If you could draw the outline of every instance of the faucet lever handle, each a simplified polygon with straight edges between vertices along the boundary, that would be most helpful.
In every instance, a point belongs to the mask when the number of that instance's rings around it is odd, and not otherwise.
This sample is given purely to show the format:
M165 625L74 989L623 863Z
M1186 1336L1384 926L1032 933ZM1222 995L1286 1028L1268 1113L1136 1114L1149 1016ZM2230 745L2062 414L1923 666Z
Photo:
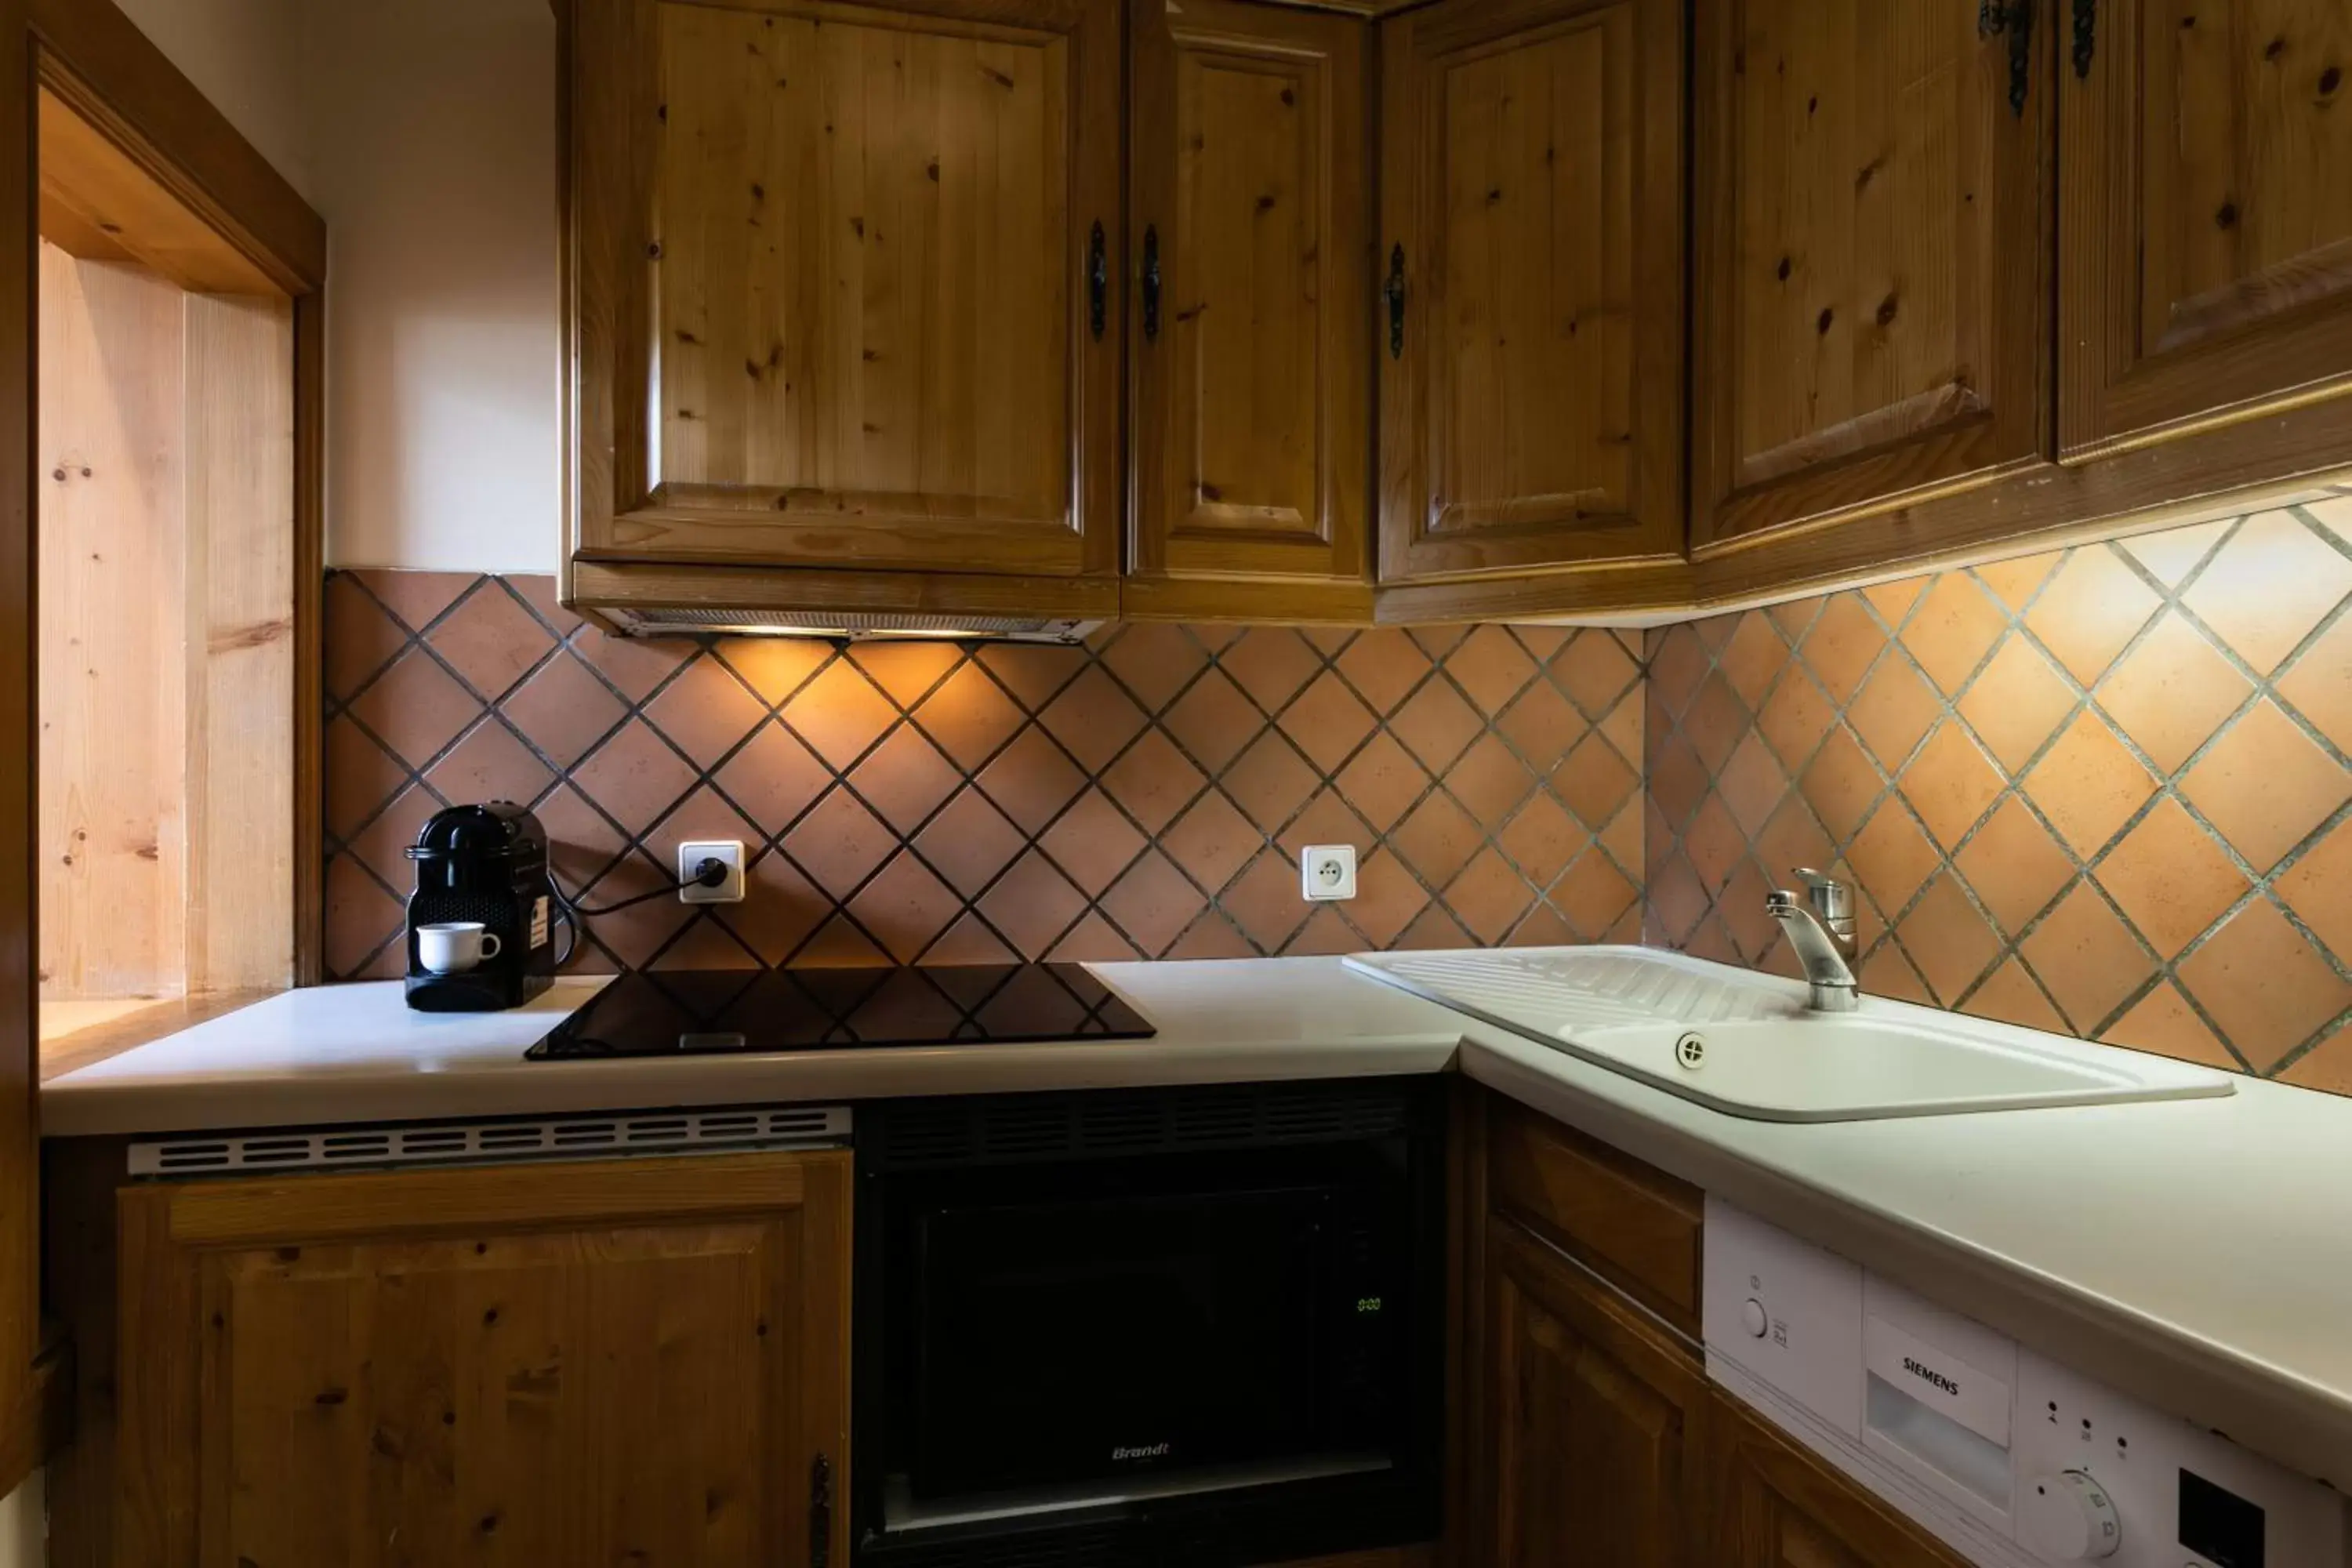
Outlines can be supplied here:
M1810 868L1792 868L1792 873L1804 883L1811 906L1826 921L1852 921L1853 910L1853 889L1847 883Z

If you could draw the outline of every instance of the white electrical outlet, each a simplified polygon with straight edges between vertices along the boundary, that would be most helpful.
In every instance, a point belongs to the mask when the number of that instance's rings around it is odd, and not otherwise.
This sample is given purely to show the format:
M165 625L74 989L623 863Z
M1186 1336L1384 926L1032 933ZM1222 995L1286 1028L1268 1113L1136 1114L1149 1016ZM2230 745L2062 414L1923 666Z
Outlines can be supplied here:
M689 904L735 903L745 900L744 844L739 840L682 842L677 848L677 879L684 884L679 892L681 901ZM715 888L692 883L692 879L703 860L714 858L724 862L730 868L726 880Z
M1357 894L1357 851L1352 845L1310 846L1300 851L1302 897L1309 902L1323 902L1352 900Z

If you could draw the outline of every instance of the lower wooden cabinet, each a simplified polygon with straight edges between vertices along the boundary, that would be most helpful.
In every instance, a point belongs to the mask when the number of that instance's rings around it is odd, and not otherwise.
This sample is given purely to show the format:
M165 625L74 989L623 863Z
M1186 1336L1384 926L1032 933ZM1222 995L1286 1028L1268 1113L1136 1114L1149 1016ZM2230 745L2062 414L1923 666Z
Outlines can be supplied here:
M1468 1532L1473 1562L1484 1568L1563 1568L1570 1564L1669 1568L1690 1563L1701 1521L1699 1429L1709 1391L1694 1347L1658 1327L1632 1304L1513 1222L1499 1219L1486 1227L1483 1450L1470 1467L1476 1490Z
M745 1568L845 1562L850 1166L845 1152L164 1184L123 1189L118 1199L119 1328L111 1561L121 1564L685 1563Z
M1707 1483L1713 1498L1706 1561L1713 1568L1965 1568L1964 1561L1812 1454L1797 1446L1718 1391L1710 1399Z
M1458 1568L1963 1568L1958 1558L1837 1470L1782 1436L1707 1379L1698 1341L1627 1292L1627 1287L1676 1303L1686 1294L1669 1261L1687 1260L1687 1300L1696 1308L1697 1194L1672 1176L1492 1094L1477 1093L1462 1121L1464 1193L1464 1418L1451 1561ZM1690 1216L1671 1250L1632 1250L1622 1211L1647 1206ZM1628 1259L1644 1255L1654 1266L1626 1274Z

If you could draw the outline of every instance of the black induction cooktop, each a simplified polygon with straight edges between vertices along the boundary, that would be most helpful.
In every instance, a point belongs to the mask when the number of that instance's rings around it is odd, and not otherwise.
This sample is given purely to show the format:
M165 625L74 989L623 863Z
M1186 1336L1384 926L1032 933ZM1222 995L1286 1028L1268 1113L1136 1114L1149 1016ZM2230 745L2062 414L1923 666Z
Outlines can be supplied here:
M1047 963L991 966L635 973L619 977L525 1053L530 1060L560 1060L1108 1039L1148 1038L1156 1032L1150 1023L1077 963Z

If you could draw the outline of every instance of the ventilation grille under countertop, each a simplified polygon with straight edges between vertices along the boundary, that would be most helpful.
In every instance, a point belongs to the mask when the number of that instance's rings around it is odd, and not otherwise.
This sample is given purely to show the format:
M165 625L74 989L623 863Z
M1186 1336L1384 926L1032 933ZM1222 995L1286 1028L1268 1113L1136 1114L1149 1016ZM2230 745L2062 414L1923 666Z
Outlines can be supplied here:
M132 1143L129 1151L128 1172L133 1178L230 1174L270 1170L499 1162L709 1151L830 1146L846 1143L853 1125L847 1107L750 1107L454 1122L342 1126L201 1135Z

